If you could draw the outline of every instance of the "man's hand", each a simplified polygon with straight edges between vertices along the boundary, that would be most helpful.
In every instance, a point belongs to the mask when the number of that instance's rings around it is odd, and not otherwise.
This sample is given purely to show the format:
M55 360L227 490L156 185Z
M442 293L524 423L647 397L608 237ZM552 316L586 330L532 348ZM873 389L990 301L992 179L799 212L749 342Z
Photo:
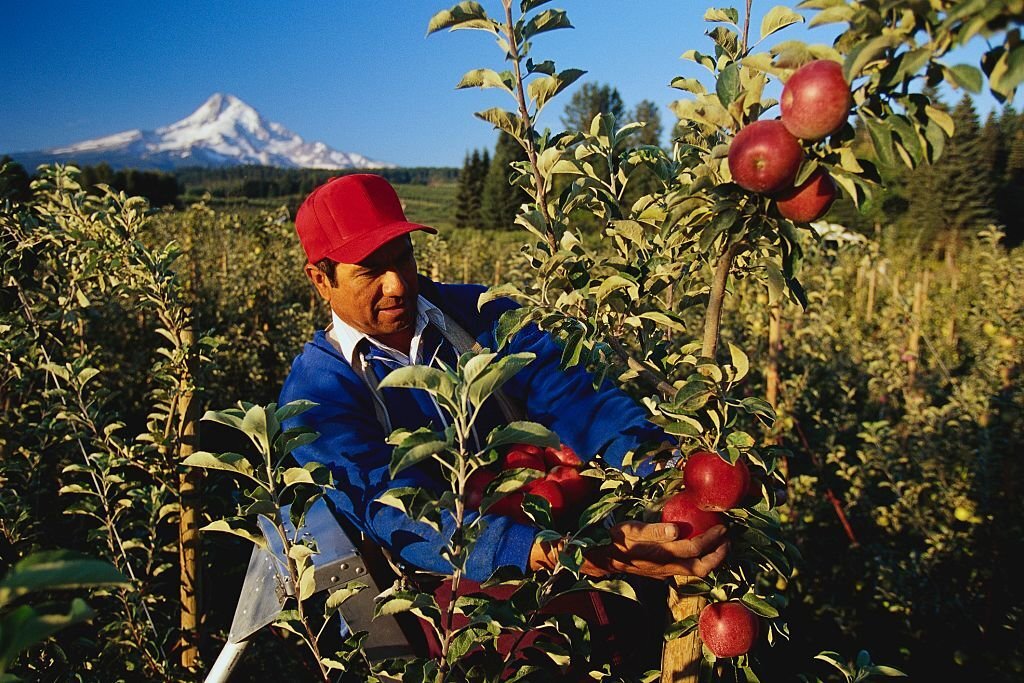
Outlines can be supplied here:
M667 578L675 576L693 576L704 577L717 567L725 558L730 543L723 539L726 529L720 524L691 539L679 539L679 528L672 523L623 522L611 528L611 544L587 550L581 572L591 576L603 576L615 573L625 573L657 578ZM531 552L530 570L555 568L561 544L557 542L536 542Z

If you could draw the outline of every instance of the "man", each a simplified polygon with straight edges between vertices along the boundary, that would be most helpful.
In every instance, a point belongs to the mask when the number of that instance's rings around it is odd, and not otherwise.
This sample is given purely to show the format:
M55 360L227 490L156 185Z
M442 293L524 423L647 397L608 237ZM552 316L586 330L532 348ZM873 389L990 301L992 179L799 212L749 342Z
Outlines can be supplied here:
M419 230L435 233L435 229L407 221L394 189L379 175L359 174L335 178L313 191L297 212L296 229L308 260L305 273L332 310L332 326L316 334L296 359L281 393L281 403L304 398L318 404L288 424L305 424L321 434L316 441L293 452L299 462L317 461L332 468L336 489L329 494L333 511L391 554L398 564L445 575L452 569L440 552L453 527L449 517L439 533L376 500L393 487L448 488L439 471L427 464L407 469L393 480L388 473L392 449L384 440L393 428L444 427L446 418L426 392L375 387L391 369L409 364L454 363L462 331L481 347L495 349L494 329L499 316L516 305L505 299L477 308L480 286L438 284L418 275L409 233ZM664 437L632 399L608 383L596 392L585 369L559 370L561 347L545 333L531 325L513 337L504 353L531 351L537 358L503 387L504 395L525 409L526 418L545 424L585 459L600 454L609 464L621 466L625 454L644 442L659 441ZM676 525L629 522L612 527L612 544L588 554L583 571L594 576L621 573L658 578L680 575L706 575L722 561L728 548L719 526L692 540L679 539ZM514 567L524 572L554 567L559 543L537 541L537 528L492 514L468 561L467 576L481 582L499 567ZM476 428L480 435L507 421L497 400L485 404Z

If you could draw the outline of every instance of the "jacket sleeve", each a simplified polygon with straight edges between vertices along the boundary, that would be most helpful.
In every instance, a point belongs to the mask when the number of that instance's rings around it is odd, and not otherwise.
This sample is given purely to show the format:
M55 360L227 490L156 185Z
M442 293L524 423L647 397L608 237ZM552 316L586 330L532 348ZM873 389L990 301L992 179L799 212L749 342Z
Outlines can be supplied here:
M340 373L329 365L343 363L314 349L297 359L281 392L281 404L300 398L318 403L315 407L287 421L285 427L306 426L321 434L314 442L295 450L294 457L301 464L313 461L327 465L333 473L335 489L328 494L336 511L344 515L373 541L388 549L397 561L428 571L450 575L453 566L441 553L454 530L454 517L444 516L440 534L425 523L414 521L400 510L376 501L385 491L399 487L422 487L439 493L447 486L444 480L424 467L407 468L395 479L390 478L388 471L393 448L386 444L383 429L376 419L369 392L354 375ZM524 573L537 530L506 517L487 515L485 527L468 559L467 574L470 579L483 582L499 567L514 566ZM324 362L309 362L309 356L322 355Z

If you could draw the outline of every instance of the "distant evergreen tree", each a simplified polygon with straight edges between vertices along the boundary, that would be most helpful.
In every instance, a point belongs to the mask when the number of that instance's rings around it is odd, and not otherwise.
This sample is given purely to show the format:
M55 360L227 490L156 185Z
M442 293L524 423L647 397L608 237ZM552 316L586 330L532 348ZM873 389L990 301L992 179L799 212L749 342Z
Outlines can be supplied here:
M625 123L626 111L622 98L617 89L607 84L598 84L594 82L587 82L575 91L566 106L561 121L566 129L572 131L589 131L592 121L597 114L609 114L617 120L617 127Z
M0 160L0 200L7 199L13 202L24 203L28 202L31 198L30 177L22 165L14 161L9 156L5 155Z
M502 131L499 135L494 155L489 165L482 191L482 203L481 207L483 227L495 229L508 229L512 227L520 205L530 200L528 194L520 187L511 185L513 170L509 165L514 162L526 160L526 153L514 138Z
M1004 177L997 199L997 207L999 211L1001 223L1005 226L1007 245L1014 246L1024 243L1024 126L1018 127L1009 143Z
M481 227L484 223L481 210L484 187L490 161L489 152L485 149L482 155L478 150L474 150L471 155L467 154L465 158L463 168L460 174L458 192L456 200L456 215L455 219L456 227Z
M646 124L637 134L636 144L645 145L660 146L663 132L663 127L658 107L654 102L645 99L638 103L630 118L636 122L642 122Z
M984 149L977 113L969 96L965 95L951 113L955 124L955 134L947 143L942 156L934 165L922 165L913 172L907 182L908 211L904 221L923 247L930 246L952 263L959 244L965 233L978 229L995 220L994 196L990 174L992 151Z

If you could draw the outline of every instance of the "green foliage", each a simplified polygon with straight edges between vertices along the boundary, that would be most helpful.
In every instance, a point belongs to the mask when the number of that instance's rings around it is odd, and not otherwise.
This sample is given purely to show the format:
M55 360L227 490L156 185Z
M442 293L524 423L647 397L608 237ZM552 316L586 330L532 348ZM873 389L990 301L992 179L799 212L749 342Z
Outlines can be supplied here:
M321 595L317 611L312 609L317 586L313 558L317 553L316 541L299 532L311 507L321 499L332 482L329 468L312 462L303 467L293 466L290 456L294 449L316 440L317 433L302 427L283 429L282 422L307 410L315 405L307 401L296 401L279 407L273 403L263 406L240 402L237 408L207 412L203 419L226 426L245 435L256 452L252 457L233 452L196 452L183 461L184 466L227 472L239 481L242 501L235 516L213 520L202 531L216 531L237 536L265 549L269 546L260 527L261 520L272 528L283 557L285 576L297 590L286 602L275 625L298 636L312 654L322 679L329 680L331 670L365 670L367 664L359 646L366 632L350 634L335 653L324 652L323 637L329 623L347 600L367 586L356 581L339 587L324 599ZM288 506L289 527L284 520L284 506Z
M79 598L73 599L68 612L53 612L53 605L12 605L15 601L29 594L59 590L120 586L128 586L128 580L110 564L64 551L41 551L22 559L0 580L0 681L16 681L21 679L5 673L19 654L63 629L94 617L94 612Z

